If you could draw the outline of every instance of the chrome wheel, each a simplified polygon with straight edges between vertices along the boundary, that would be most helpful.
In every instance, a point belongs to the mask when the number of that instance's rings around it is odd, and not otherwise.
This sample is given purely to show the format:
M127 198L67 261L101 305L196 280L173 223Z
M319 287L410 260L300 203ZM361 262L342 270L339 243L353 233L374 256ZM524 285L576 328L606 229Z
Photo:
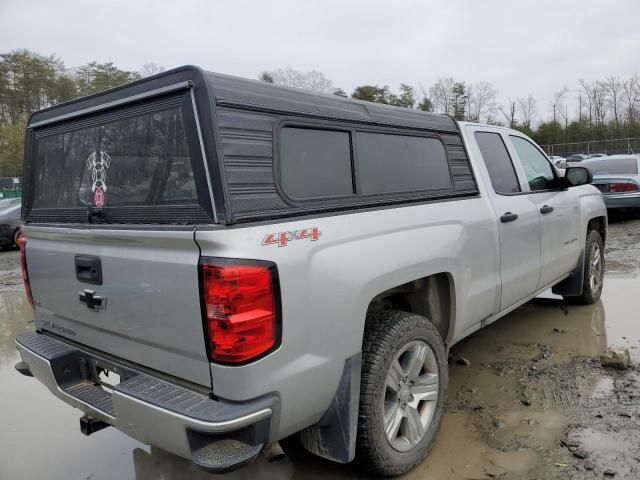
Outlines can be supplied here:
M600 245L594 242L592 249L592 254L590 260L590 273L589 277L590 287L592 292L598 292L600 287L602 283L603 267L602 255Z
M390 444L396 451L405 452L411 450L423 439L435 413L439 389L439 375L436 357L431 347L424 342L419 340L410 342L401 349L392 362L385 382L383 419L385 433Z

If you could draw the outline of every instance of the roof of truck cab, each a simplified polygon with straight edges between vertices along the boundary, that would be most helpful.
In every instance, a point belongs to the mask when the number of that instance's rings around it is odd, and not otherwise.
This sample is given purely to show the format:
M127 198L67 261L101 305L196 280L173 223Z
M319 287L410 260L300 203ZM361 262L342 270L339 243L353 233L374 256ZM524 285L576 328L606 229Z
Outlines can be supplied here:
M482 123L478 122L466 121L460 121L458 122L460 129L466 126L479 127L504 130L518 133L522 133L522 132L503 125L498 125Z
M281 86L255 80L205 71L196 66L183 66L111 89L40 110L32 114L29 120L29 126L57 121L85 112L89 113L109 102L121 104L130 97L139 96L160 86L165 88L170 78L208 84L216 106L276 112L292 116L305 116L331 120L337 120L451 132L459 132L457 123L451 116L357 100L295 88Z

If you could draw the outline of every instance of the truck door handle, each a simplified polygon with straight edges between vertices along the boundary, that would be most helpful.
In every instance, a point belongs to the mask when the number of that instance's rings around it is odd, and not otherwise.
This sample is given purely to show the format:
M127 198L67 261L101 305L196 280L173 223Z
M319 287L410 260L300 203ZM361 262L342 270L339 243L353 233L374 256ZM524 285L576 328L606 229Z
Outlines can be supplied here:
M542 214L546 214L550 213L554 211L554 207L547 205L543 205L540 209L540 213Z
M518 215L511 212L507 212L500 217L500 221L503 223L508 223L514 221L518 219Z

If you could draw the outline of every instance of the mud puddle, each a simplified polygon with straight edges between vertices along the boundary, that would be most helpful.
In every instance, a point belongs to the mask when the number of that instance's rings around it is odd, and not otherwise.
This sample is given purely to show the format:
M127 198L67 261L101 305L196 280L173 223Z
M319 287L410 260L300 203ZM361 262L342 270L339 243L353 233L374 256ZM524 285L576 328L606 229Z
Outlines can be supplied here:
M22 289L22 277L18 250L10 250L6 249L0 249L0 293L5 292L20 292Z
M640 270L640 221L637 219L640 214L625 213L614 213L609 215L608 236L605 251L608 271L621 272L631 272Z
M535 300L455 346L453 351L471 361L470 367L452 366L448 412L466 413L488 447L504 452L526 451L533 453L532 468L523 474L518 463L503 465L502 478L545 479L640 478L640 377L635 369L622 372L603 368L598 356L610 346L629 348L636 369L639 360L640 326L637 320L640 286L638 274L609 274L606 278L602 301L593 306L569 306L550 295ZM466 477L450 475L442 478L497 478L487 471L481 476Z

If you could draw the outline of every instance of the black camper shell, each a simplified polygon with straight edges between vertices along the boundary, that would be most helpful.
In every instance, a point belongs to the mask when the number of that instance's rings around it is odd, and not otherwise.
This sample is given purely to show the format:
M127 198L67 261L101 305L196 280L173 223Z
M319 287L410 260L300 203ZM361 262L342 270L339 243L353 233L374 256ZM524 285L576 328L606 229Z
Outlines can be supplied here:
M470 163L456 121L449 116L372 103L208 72L192 66L185 66L113 89L36 112L29 119L26 136L23 218L27 223L136 225L145 224L230 224L252 221L263 221L298 215L321 214L473 196L478 194ZM198 201L175 204L171 202L112 206L107 203L103 206L34 200L34 193L41 181L38 144L41 139L170 108L180 109ZM379 143L368 148L367 141L383 142L393 137L406 148L410 139L430 139L426 142L408 145L414 155L420 155L420 146L441 144L448 177L419 188L378 188L388 181L384 178L373 179L367 186L360 176L369 161L365 152L380 149ZM339 180L348 187L337 194L328 187L328 193L304 196L305 186L315 181L289 165L303 158L309 160L303 141L310 132L339 132L338 141L345 137L348 145L345 172L351 178ZM400 172L407 168L391 148L382 160ZM436 169L430 165L430 153L425 150L421 175L427 176ZM292 148L282 144L284 131L295 134ZM322 150L323 138L318 135L310 149ZM295 196L283 186L283 178L295 186ZM285 153L293 160L287 160L284 175L282 157ZM317 158L332 159L326 151Z

